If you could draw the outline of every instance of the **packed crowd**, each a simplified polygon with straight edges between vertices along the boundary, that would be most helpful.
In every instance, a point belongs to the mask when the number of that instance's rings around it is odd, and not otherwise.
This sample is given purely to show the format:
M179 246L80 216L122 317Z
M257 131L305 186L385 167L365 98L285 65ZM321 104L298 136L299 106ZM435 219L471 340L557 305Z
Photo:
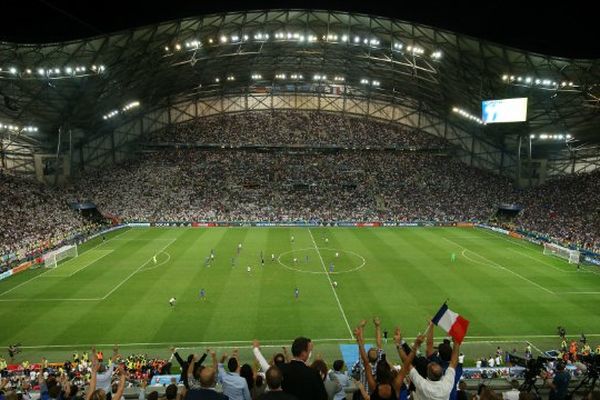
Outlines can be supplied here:
M555 237L583 248L600 251L600 188L600 170L591 173L569 176L547 182L524 193L521 202L525 208L518 218L518 223L522 228L537 232L540 236Z
M243 146L241 148L217 147L180 149L170 145L112 167L87 172L81 180L66 187L51 188L0 173L0 270L8 268L7 254L34 255L42 248L54 246L76 232L84 234L99 227L85 220L67 206L68 200L79 199L92 200L105 215L125 221L230 221L234 220L307 221L485 221L494 213L499 202L523 204L525 208L517 220L518 227L557 239L562 242L600 251L600 227L599 172L569 176L526 191L515 191L509 179L467 166L435 150L446 147L442 139L375 121L329 113L278 111L215 116L180 124L155 134L150 141ZM259 146L268 144L283 147L267 151ZM396 150L373 150L379 146ZM333 143L341 148L326 148Z
M91 352L73 353L73 358L62 363L51 363L43 357L40 363L33 364L25 359L18 364L9 363L14 360L14 354L8 361L0 357L0 375L2 379L0 390L13 391L28 395L30 391L44 391L43 382L57 382L64 390L67 385L71 396L63 396L63 400L67 398L80 398L77 393L83 393L84 388L89 385L96 367L98 373L102 375L101 379L102 385L112 388L110 381L118 365L127 381L127 387L132 387L136 382L145 381L151 381L154 375L170 374L171 361L154 358L150 358L145 354L132 354L125 358L120 355L116 345L111 359L104 359L103 351L97 351L93 347ZM57 399L56 395L49 397ZM51 387L50 383L47 387Z
M67 206L68 198L62 189L50 187L17 177L5 174L0 169L0 272L8 267L8 262L1 262L1 257L13 253L20 259L38 254L42 249L56 245L77 231L83 233L97 228L94 224L87 222Z
M490 388L480 386L478 396L469 396L463 373L463 358L459 341L444 339L435 347L432 321L423 335L418 335L412 345L404 340L400 328L395 329L392 340L396 350L393 354L385 354L380 319L373 318L375 330L375 347L365 348L366 320L361 321L354 331L360 358L353 367L340 358L329 365L318 355L311 340L305 337L297 337L292 344L290 355L285 347L267 360L257 340L252 343L253 365L243 362L237 349L230 354L224 353L218 358L216 352L209 349L202 355L189 354L184 360L175 348L171 349L172 355L169 360L150 360L144 355L133 355L124 359L115 347L111 358L107 359L93 347L89 358L87 353L73 355L73 359L61 365L49 365L45 359L38 365L23 365L22 369L8 373L1 365L0 398L8 400L32 400L34 391L39 391L41 400L94 400L121 399L127 387L141 400L157 400L162 397L170 400L340 400L352 398L358 400L384 399L409 400L534 400L526 379L523 385L513 379L511 391L496 395ZM566 371L567 363L558 361L535 372L534 378L541 380L550 392L550 400L568 400L571 374ZM581 387L585 400L598 400L597 394L588 394L589 386ZM154 384L153 375L164 374L170 382ZM171 375L171 363L180 365L180 375ZM158 395L159 385L164 387L164 397ZM500 349L495 357L502 359L502 353ZM497 362L490 356L492 365Z
M446 157L417 152L370 152L348 151L327 153L278 151L266 152L251 150L205 150L187 149L163 151L129 163L126 168L119 166L86 179L84 183L75 188L79 196L93 199L101 210L121 217L126 221L193 221L270 220L275 221L298 220L424 220L431 221L442 220L457 221L485 219L493 212L498 198L504 198L512 192L509 180L475 169L464 170L463 165Z
M404 128L388 123L357 117L348 116L337 113L286 111L265 111L257 112L212 116L175 125L153 134L151 141L158 142L192 143L237 146L265 145L272 146L306 146L317 147L322 146L388 148L446 148L448 143L442 139L408 128Z

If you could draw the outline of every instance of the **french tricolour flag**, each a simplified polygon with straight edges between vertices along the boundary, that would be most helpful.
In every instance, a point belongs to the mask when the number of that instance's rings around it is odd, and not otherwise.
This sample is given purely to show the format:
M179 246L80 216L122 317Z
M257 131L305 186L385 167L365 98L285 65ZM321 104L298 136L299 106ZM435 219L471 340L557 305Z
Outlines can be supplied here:
M432 322L444 330L459 343L462 343L468 329L469 321L449 309L445 302L433 318Z

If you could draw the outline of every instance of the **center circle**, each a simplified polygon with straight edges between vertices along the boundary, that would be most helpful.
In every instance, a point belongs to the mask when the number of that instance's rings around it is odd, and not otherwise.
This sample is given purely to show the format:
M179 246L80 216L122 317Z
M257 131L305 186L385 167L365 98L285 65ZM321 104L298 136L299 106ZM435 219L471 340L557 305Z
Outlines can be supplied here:
M365 266L366 262L365 258L358 254L352 251L332 248L319 248L318 251L313 247L310 248L296 249L281 253L277 259L278 263L287 269L298 272L316 274L340 274L357 271Z

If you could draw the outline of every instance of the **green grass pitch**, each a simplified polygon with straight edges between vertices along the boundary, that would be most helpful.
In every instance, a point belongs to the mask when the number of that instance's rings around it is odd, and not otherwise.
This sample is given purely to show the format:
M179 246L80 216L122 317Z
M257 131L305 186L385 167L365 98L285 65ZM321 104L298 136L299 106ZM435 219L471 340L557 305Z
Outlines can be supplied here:
M51 354L59 357L92 344L107 345L118 343L132 351L153 349L164 354L170 344L191 348L247 346L254 337L275 347L290 343L295 336L304 335L315 339L322 352L335 356L337 343L350 342L351 330L361 319L379 315L392 337L393 327L399 324L408 338L425 329L427 320L447 298L452 309L471 321L467 342L474 346L469 357L476 357L501 343L520 347L528 339L539 347L557 347L556 326L561 325L574 335L585 332L594 344L600 340L600 271L586 266L580 272L563 260L543 256L541 247L477 228L280 228L132 228L111 233L103 243L98 238L80 247L80 256L51 269L28 271L0 282L0 353L10 343L22 343L28 358ZM208 267L204 263L213 248L216 258ZM206 289L206 300L199 299L200 288ZM177 297L176 307L169 307L168 299ZM299 299L294 298L294 288L299 287ZM266 261L263 267L260 262L261 250ZM236 249L239 242L243 245L239 256ZM456 253L456 262L451 262L451 253ZM331 262L335 273L328 274Z

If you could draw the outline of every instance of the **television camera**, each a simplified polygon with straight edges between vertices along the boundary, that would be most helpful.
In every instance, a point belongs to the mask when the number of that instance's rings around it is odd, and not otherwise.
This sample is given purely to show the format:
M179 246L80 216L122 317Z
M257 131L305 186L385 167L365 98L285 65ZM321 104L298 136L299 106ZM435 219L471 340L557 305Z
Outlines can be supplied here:
M571 391L567 394L567 399L572 399L574 394L583 388L583 392L589 393L593 391L598 380L600 376L600 354L591 354L589 355L578 355L578 360L583 363L586 367L584 375L577 386Z
M528 359L517 356L513 354L509 354L509 359L512 365L517 365L525 368L524 376L525 380L519 389L520 391L531 392L533 389L539 399L540 397L538 389L536 385L536 380L545 369L546 371L546 364L554 359L551 358L538 356L537 358L532 358Z

